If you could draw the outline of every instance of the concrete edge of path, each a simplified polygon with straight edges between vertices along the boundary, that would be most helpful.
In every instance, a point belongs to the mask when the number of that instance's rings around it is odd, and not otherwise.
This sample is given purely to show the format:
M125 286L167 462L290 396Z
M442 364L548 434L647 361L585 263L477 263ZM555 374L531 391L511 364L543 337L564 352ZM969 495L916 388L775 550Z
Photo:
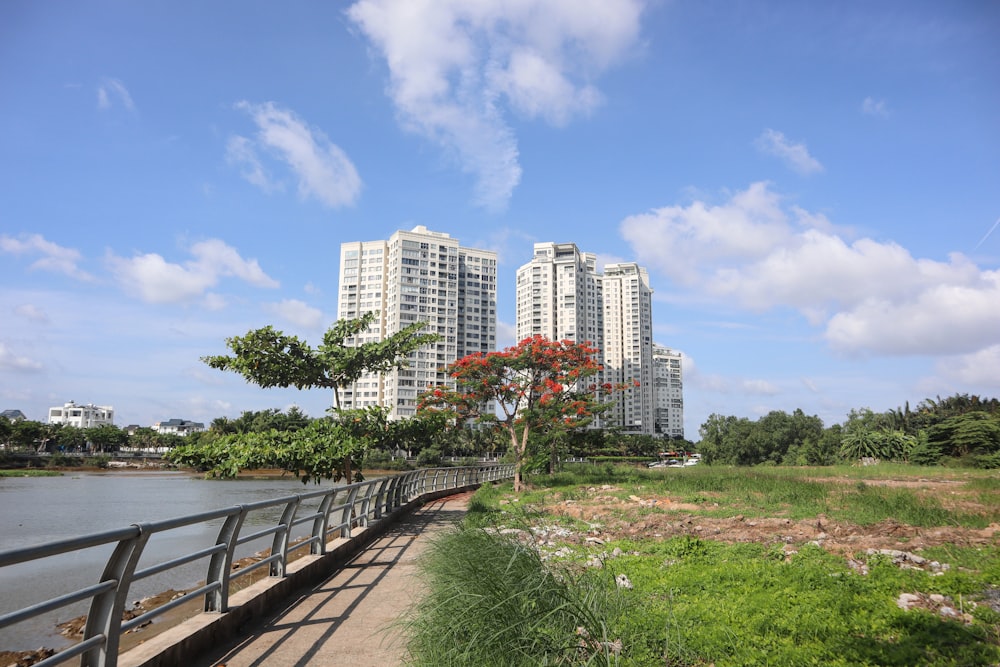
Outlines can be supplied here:
M265 578L230 596L229 610L225 612L204 612L165 631L118 657L118 667L158 667L185 664L215 647L239 637L244 626L254 621L270 617L287 600L300 591L321 582L341 569L403 517L428 503L441 498L474 490L478 484L426 494L401 507L393 513L366 527L355 528L351 539L339 538L327 543L327 553L322 555L306 555L288 564L286 576L281 578Z

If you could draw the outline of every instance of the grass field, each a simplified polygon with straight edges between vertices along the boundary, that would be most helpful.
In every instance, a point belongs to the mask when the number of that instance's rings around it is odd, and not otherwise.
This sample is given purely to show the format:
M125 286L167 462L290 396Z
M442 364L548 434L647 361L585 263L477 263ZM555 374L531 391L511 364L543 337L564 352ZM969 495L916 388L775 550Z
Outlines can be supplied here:
M430 591L411 623L414 664L536 665L549 664L686 665L1000 665L1000 480L995 473L895 466L860 468L720 468L703 466L654 470L589 466L531 480L533 489L517 496L508 487L484 488L474 497L465 526L437 542L424 564Z

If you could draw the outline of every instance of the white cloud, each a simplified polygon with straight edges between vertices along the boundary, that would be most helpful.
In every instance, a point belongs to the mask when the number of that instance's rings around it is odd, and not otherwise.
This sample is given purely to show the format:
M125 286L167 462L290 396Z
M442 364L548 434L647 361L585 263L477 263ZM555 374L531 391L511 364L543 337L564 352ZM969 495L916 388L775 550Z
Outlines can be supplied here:
M246 180L268 194L283 190L283 184L273 181L258 157L252 141L242 136L232 136L227 143L226 158L229 164L241 167L241 176Z
M266 192L271 192L282 187L271 179L259 159L258 150L263 149L286 164L295 175L299 196L303 199L314 198L327 207L333 208L354 204L360 195L362 184L356 168L341 148L331 142L322 131L310 127L292 111L278 107L272 102L257 105L242 100L236 106L250 115L258 129L254 142L242 136L233 136L227 144L227 160L243 167L242 177Z
M23 356L20 356L11 351L3 342L0 342L0 369L17 372L34 372L42 369L41 363Z
M997 342L1000 333L1000 272L982 270L961 254L952 254L947 262L916 258L896 243L863 238L852 241L844 240L828 223L814 228L817 217L794 207L783 207L780 198L759 182L720 205L711 206L699 201L686 206L667 207L627 218L621 225L622 236L630 243L639 261L687 286L689 291L757 312L787 306L799 310L812 325L825 327L825 338L832 347L850 353L868 352L883 355L942 354L971 354Z
M876 99L869 96L864 99L861 109L864 114L881 117L885 118L889 116L889 112L887 104L884 99Z
M780 388L770 381L761 379L749 379L723 376L718 374L704 374L697 372L692 372L685 366L684 372L685 382L703 391L713 392L723 394L760 395L772 396L780 393Z
M256 287L269 288L278 287L279 283L266 275L255 260L244 260L237 251L220 240L212 239L194 244L190 250L194 258L182 264L169 263L161 255L149 253L127 259L108 254L107 263L124 290L149 303L168 303L189 302L205 295L207 305L219 305L219 296L206 294L208 288L215 286L222 277L236 277Z
M0 235L0 250L17 255L26 255L39 254L43 256L31 264L30 269L61 273L73 278L88 282L94 281L94 277L77 266L81 258L80 252L74 249L64 247L47 240L39 234L23 235L18 239L5 235Z
M574 2L486 0L474 3L462 0L358 0L346 13L386 61L390 77L389 91L404 127L441 145L447 154L454 156L462 170L475 176L477 202L491 208L503 208L521 178L516 139L503 117L504 101L509 109L528 118L541 118L554 125L563 125L576 116L592 112L602 98L589 79L617 62L637 41L643 0L578 0Z
M632 245L641 261L650 264L673 279L690 286L703 279L702 269L707 265L714 266L733 260L743 260L764 257L775 247L785 242L792 234L785 212L781 209L779 196L769 191L767 183L754 183L746 191L735 194L726 204L713 206L697 201L687 206L670 206L626 218L621 224L622 235Z
M46 312L41 308L32 304L22 304L15 307L14 312L16 315L32 322L43 324L49 323L49 318Z
M940 361L937 366L938 373L958 381L965 385L986 387L1000 390L1000 343L979 350L972 354Z
M278 316L300 327L311 330L319 330L324 322L324 316L320 310L310 306L299 300L287 299L277 303L264 304L264 309L268 312Z
M805 145L800 143L796 144L790 143L781 132L771 129L767 129L758 137L755 143L759 150L767 154L773 155L778 157L794 170L802 174L809 174L823 171L823 166L819 161L810 155Z
M836 314L827 325L826 338L834 347L849 350L867 350L883 354L950 354L980 351L1000 340L1000 272L984 272L976 279L965 282L953 281L943 284L924 287L911 296L896 300L874 296L864 300L849 311ZM901 277L919 285L921 276L912 274Z
M120 80L112 78L104 78L97 88L97 92L98 108L105 110L110 109L117 101L129 111L134 111L135 107L131 95L125 86Z

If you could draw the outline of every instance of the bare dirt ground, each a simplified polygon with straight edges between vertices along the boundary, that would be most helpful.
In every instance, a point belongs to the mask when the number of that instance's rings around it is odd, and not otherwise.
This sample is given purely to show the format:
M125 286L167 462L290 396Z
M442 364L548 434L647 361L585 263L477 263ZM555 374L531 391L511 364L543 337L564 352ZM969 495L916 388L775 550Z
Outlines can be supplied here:
M702 504L689 504L668 495L629 496L623 500L620 488L605 485L587 489L586 496L563 500L556 494L542 506L545 511L585 521L597 527L587 534L576 535L579 540L596 537L604 541L623 538L644 539L687 535L732 543L743 542L775 543L790 545L817 543L828 551L846 556L869 549L891 549L915 552L927 547L949 544L959 546L985 546L1000 544L1000 524L994 523L982 529L947 526L923 528L906 525L891 519L870 526L862 526L831 519L823 515L805 521L782 518L779 511L765 518L748 518L742 515L726 518L703 516L702 511L720 508L711 493L702 493L709 501ZM943 507L968 513L993 512L995 507L987 507L980 495L963 490L963 481L940 479L915 480L865 480L871 486L895 486L913 489L919 494L933 495ZM840 478L818 478L813 480L831 484L858 484L857 480Z

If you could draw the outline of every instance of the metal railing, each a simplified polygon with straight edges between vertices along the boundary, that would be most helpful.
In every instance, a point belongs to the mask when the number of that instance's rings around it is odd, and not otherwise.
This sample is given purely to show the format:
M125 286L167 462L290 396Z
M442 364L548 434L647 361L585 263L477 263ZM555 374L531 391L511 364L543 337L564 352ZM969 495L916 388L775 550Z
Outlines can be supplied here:
M289 560L308 547L309 554L326 555L329 541L338 538L352 539L352 530L386 518L424 495L512 478L513 465L491 465L424 469L347 485L230 507L61 540L30 547L0 552L0 568L106 545L115 545L97 583L0 616L0 630L89 599L82 640L35 664L40 667L60 664L80 655L82 667L114 667L117 663L121 635L179 606L203 597L205 612L227 612L232 583L266 566L270 577L284 577ZM132 583L204 559L208 559L204 584L128 621L121 620ZM150 537L197 524L222 521L215 544L139 570L138 564ZM233 569L238 547L262 541L272 541L268 555L245 567ZM246 534L242 530L249 516L268 510L281 512L275 524ZM303 534L295 539L297 527Z

